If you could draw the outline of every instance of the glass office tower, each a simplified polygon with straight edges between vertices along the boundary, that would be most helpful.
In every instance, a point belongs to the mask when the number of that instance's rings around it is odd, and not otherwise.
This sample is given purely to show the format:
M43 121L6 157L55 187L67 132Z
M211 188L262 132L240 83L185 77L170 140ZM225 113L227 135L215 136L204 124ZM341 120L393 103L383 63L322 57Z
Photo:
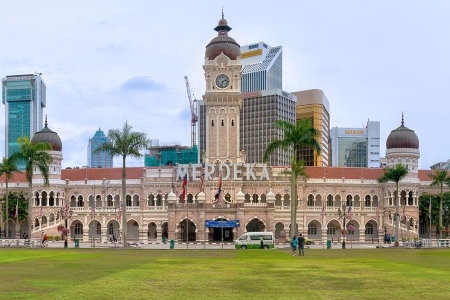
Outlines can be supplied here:
M109 141L104 132L100 129L95 133L93 138L89 139L87 155L88 155L88 166L91 168L113 168L113 157L109 154L103 151L102 152L94 153L94 152L97 147L105 142Z
M43 109L46 105L46 86L40 75L35 75L30 74L26 75L18 75L8 76L2 79L2 101L5 106L5 157L10 157L14 152L19 151L19 146L17 142L18 137L26 136L31 139L34 134L43 128ZM18 163L18 167L23 170L25 167L25 163Z

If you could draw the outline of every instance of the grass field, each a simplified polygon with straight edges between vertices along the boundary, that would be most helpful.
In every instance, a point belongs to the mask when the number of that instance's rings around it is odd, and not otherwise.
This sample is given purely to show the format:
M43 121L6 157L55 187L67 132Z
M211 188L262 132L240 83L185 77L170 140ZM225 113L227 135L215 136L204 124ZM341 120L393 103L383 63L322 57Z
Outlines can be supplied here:
M79 249L0 249L0 299L389 299L450 299L448 284L450 276L450 251L441 249L422 249L322 250L308 250L305 257L292 256L289 250L131 250L105 249L101 250Z

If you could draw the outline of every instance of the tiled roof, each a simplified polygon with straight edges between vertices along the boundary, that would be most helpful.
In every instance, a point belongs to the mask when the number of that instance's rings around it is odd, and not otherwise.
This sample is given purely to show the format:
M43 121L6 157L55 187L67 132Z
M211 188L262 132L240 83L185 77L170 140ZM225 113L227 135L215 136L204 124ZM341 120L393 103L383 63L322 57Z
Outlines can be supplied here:
M87 178L90 180L101 180L104 178L107 180L114 180L122 178L122 168L89 168L85 169L84 168L80 169L63 169L62 172L61 179L64 180L68 179L72 181L83 180ZM127 167L127 179L139 179L143 177L144 171L144 167Z
M26 173L24 172L14 172L13 174L13 178L9 180L8 181L9 184L15 182L13 183L20 182L27 182L26 177ZM5 182L5 178L6 179L4 174L3 173L0 177L0 182Z

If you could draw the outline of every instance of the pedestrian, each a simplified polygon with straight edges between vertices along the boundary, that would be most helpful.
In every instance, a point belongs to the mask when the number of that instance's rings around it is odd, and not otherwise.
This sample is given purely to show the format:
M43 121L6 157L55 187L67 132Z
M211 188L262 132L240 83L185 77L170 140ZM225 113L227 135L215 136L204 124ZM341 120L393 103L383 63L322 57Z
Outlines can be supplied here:
M391 238L390 234L387 234L387 242L390 246L391 242Z
M260 235L260 249L263 249L264 247L264 240L262 235Z
M115 233L113 233L113 242L116 243L117 243L117 239Z
M298 240L299 256L304 256L304 246L305 238L301 235L303 234L299 234Z
M296 256L296 252L297 246L298 241L295 235L294 235L292 239L290 245L291 243L291 245L293 256Z
M389 235L385 234L384 237L384 244L388 243L387 242L387 236Z

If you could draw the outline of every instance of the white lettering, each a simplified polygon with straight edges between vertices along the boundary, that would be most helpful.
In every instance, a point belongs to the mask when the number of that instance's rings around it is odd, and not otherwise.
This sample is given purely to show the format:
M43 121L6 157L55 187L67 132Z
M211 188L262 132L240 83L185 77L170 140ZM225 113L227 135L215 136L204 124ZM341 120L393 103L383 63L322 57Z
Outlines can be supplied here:
M198 175L201 175L199 169L200 167L201 169L201 164L192 164L192 181L194 181L199 179Z
M184 175L188 172L188 165L181 165L179 164L178 166L176 179L174 180L178 181L179 179L182 180L183 180Z
M240 163L235 163L233 167L234 167L233 181L234 180L242 180L242 177L240 175L242 172L241 168L242 164L242 163L238 162Z
M226 173L222 172L222 180L228 180L231 175L230 172L230 166L227 164L221 164L220 166L220 170L224 170L223 169L225 166Z
M270 180L269 175L269 173L267 169L267 165L265 164L263 164L263 168L261 174L260 180Z
M208 164L206 164L205 167L205 180L207 181L212 180L212 174L214 173L215 169L214 170L214 165Z
M250 176L251 178L251 179L256 181L256 177L253 171L253 168L252 164L246 163L248 164L244 164L246 165L246 170L247 180L250 180Z

